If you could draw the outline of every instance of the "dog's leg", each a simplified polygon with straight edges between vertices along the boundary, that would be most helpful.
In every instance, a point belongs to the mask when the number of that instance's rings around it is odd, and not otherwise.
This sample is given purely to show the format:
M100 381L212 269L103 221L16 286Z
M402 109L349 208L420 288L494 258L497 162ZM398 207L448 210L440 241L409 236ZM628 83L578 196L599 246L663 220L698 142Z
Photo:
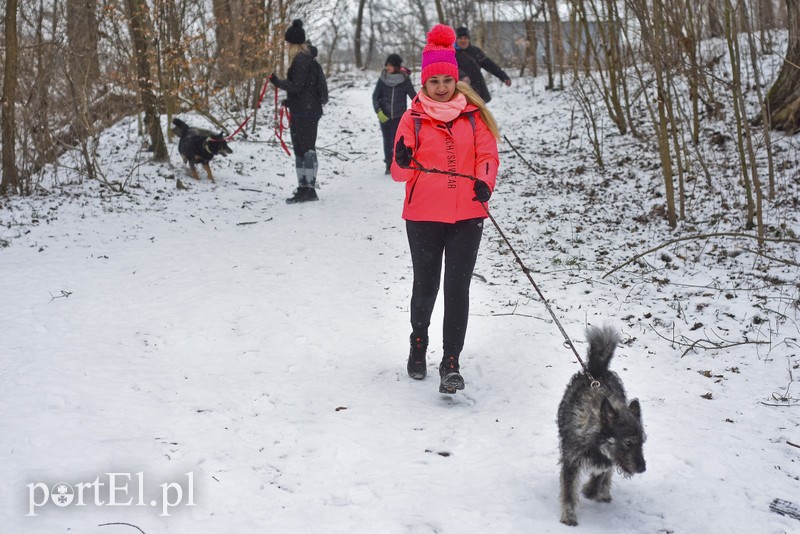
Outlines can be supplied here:
M189 164L190 170L190 174L195 180L199 180L199 176L195 167L194 161L190 161Z
M203 163L203 168L205 169L207 176L211 182L215 182L212 172L208 163Z
M593 474L587 483L583 487L582 493L586 498L600 502L611 502L610 489L611 479L613 472L611 470L607 470L600 473Z
M577 487L580 464L569 462L562 458L561 479L561 505L562 509L561 522L570 526L575 526L578 524L575 512L575 507L577 503Z

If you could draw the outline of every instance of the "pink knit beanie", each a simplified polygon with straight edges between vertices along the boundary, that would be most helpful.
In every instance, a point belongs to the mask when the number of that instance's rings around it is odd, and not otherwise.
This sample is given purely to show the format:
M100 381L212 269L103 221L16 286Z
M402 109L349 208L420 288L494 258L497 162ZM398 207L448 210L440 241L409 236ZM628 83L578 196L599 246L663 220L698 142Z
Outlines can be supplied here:
M455 57L455 53L454 44L456 37L454 30L449 26L437 23L427 35L427 43L422 53L422 66L421 81L423 85L430 76L441 75L449 75L458 81L458 64Z

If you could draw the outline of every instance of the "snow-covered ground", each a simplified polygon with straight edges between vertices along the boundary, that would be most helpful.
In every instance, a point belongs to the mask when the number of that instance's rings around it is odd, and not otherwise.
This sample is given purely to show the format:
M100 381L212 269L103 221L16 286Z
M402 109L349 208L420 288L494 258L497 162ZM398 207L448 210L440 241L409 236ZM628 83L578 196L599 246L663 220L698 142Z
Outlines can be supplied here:
M295 183L293 161L277 147L270 125L232 143L233 156L211 162L218 183L190 180L173 143L170 166L148 162L132 119L102 135L99 159L109 177L132 180L128 195L112 195L94 183L55 185L70 180L62 167L43 183L53 194L0 200L0 459L0 531L12 533L299 533L457 533L576 532L560 523L556 410L566 384L580 366L495 228L487 223L472 290L470 324L461 366L468 387L453 397L438 394L441 306L433 321L428 380L417 382L406 376L411 272L401 212L403 187L384 175L378 126L369 104L374 78L359 76L331 82L331 98L320 130L320 203L285 205ZM674 235L650 210L663 202L658 169L632 142L606 127L607 169L596 169L582 125L570 126L571 107L563 93L543 91L544 81L527 79L506 88L492 81L492 108L509 142L501 142L501 171L491 210L582 354L584 327L611 323L625 336L612 365L643 407L647 472L628 480L615 479L610 505L581 500L577 510L581 533L798 532L800 521L769 511L774 498L800 503L800 432L797 267L763 263L730 240L690 241L661 250L604 278L605 272ZM800 233L796 208L775 206L765 216ZM697 228L681 228L678 235L696 234L717 219L696 209ZM798 190L794 167L779 177L786 192ZM55 505L58 483L67 483L68 506ZM202 118L187 113L186 121L204 127ZM176 177L190 187L179 191Z

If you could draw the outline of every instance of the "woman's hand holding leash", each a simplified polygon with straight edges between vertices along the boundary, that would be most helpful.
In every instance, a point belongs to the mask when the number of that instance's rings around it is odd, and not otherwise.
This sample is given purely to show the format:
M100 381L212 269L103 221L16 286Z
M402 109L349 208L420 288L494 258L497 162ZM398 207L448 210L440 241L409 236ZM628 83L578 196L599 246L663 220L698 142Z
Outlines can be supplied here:
M412 160L412 149L406 146L404 142L404 136L401 136L398 140L395 147L395 160L400 167L405 168L409 168Z
M474 181L473 189L475 193L475 198L474 196L473 201L477 201L483 203L488 202L492 194L491 190L487 184L483 181L476 178Z

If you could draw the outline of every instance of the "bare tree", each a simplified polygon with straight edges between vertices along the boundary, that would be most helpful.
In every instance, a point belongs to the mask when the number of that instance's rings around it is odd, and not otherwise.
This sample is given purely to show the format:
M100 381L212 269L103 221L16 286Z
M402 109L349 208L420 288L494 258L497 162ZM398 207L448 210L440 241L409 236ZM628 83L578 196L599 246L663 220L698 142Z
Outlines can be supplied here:
M800 67L800 14L800 0L785 0L787 9L788 43L785 59L777 79L767 94L766 105L768 111L769 125L774 129L794 133L800 131ZM758 117L754 120L758 125L762 118Z
M128 17L128 21L134 47L134 58L137 66L138 82L146 129L149 135L155 161L167 161L169 157L161 128L158 102L152 78L151 60L149 54L148 38L153 33L149 10L145 0L125 0Z
M437 12L438 20L440 24L445 24L447 19L446 20L444 9L442 4L442 0L435 0L435 4Z
M17 39L17 0L7 0L5 26L5 64L3 82L4 93L0 101L2 105L2 159L3 165L2 182L0 182L0 194L17 193L22 193L17 175L15 149L16 142L15 135L15 114L17 79L18 44Z
M364 12L367 0L359 0L354 37L354 49L356 68L361 69L364 67L362 56L362 35L364 23Z
M707 34L705 37L719 38L724 37L725 33L724 24L724 8L723 4L724 0L707 0L707 16L706 20L708 21Z
M549 27L550 25L550 37L553 42L553 61L554 65L558 70L559 79L558 88L563 90L563 75L565 66L564 53L564 41L563 30L556 0L546 0L546 5L550 18Z

